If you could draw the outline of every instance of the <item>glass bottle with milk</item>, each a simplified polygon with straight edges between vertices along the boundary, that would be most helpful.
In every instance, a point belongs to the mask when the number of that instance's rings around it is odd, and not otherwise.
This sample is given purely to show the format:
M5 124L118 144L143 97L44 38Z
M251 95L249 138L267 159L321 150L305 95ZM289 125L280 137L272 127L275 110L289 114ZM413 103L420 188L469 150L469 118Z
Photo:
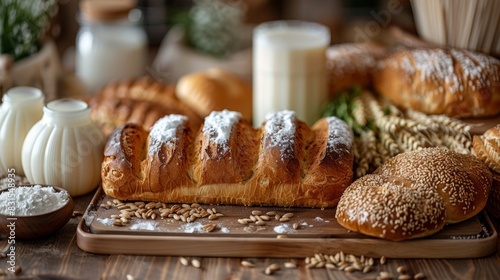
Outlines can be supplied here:
M82 0L80 4L80 29L77 35L75 68L77 77L83 82L88 93L92 93L109 83L122 79L138 77L145 73L147 61L147 36L145 32L139 25L140 11L135 9L135 1L129 0L103 0L99 1L89 0Z
M265 116L270 112L284 110L292 110L296 112L298 118L311 125L321 117L321 111L328 100L327 87L327 76L325 64L325 52L330 43L330 33L327 27L316 23L300 21L274 21L261 24L254 29L253 58L253 126L260 126L265 120Z

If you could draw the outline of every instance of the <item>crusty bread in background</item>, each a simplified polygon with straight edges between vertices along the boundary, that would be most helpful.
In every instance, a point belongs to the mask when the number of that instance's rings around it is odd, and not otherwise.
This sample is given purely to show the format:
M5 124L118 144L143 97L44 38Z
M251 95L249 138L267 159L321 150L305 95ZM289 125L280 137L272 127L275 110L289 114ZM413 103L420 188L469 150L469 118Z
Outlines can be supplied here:
M89 101L89 105L91 109L91 118L102 128L104 135L109 135L117 127L126 123L133 123L138 124L148 129L159 119L164 116L170 114L179 114L186 115L194 127L200 127L202 119L191 109L176 98L174 93L175 89L173 85L157 81L150 77L144 77L139 79L129 80L125 80L107 85L94 95Z
M493 172L493 183L487 205L486 210L490 215L496 218L500 218L500 123L489 129L481 135L473 135L473 154L486 164Z
M492 182L492 174L485 164L472 155L468 154L462 154L443 148L427 148L400 154L388 160L372 174L367 175L357 180L347 188L340 200L337 208L336 217L340 224L350 230L356 231L369 235L394 240L401 240L426 236L434 233L442 228L445 224L456 223L471 218L482 210L486 205Z
M380 94L399 106L420 111L429 114L443 114L453 117L480 117L493 116L500 113L500 60L477 52L455 49L433 48L425 49L419 48L417 49L404 49L398 51L379 62L374 72L374 87Z
M500 173L500 124L498 124L491 128L486 131L481 135L473 135L473 146L474 154L488 166L489 168L498 173Z
M329 93L331 98L335 97L340 91L347 90L354 86L359 86L363 88L371 87L372 81L372 72L378 61L384 57L387 53L386 48L373 42L366 43L352 43L336 44L329 47L326 52L326 65L328 73L329 83Z
M236 75L225 70L217 68L210 68L210 69L185 75L179 79L176 87L176 91L177 98L194 110L202 118L207 116L213 111L220 111L225 109L240 112L245 120L252 120L252 90L251 86L247 81Z
M119 199L187 203L284 206L313 207L328 207L335 206L346 187L353 181L353 138L352 131L346 124L336 117L322 118L311 128L295 117L295 112L283 111L270 115L266 123L258 129L254 129L250 122L242 118L240 114L229 111L211 112L206 119L201 129L196 131L178 115L170 115L158 121L152 128L150 133L139 126L131 124L119 127L109 138L105 150L105 156L102 166L102 185L106 194Z

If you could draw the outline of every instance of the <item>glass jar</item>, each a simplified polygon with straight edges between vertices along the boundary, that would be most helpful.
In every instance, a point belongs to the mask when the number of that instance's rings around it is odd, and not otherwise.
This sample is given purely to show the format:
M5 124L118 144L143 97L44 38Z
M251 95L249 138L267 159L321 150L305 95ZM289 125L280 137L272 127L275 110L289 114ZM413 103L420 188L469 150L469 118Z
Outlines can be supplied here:
M97 187L101 180L100 173L103 156L105 138L99 127L92 121L88 104L80 100L66 99L60 99L49 102L43 109L43 118L34 125L28 133L22 147L22 163L27 179L33 183L63 187L73 196L84 195Z
M126 0L114 0L100 1L82 0L80 7L80 27L76 41L76 56L75 67L76 75L84 84L87 92L91 94L107 84L118 80L137 77L146 73L147 57L147 36L140 24L141 12L135 8L135 2Z
M0 107L0 174L12 173L12 167L16 175L20 176L24 176L21 157L22 147L25 138L32 126L42 118L42 109L44 105L44 95L40 89L31 87L14 87L7 91L2 99L3 103Z

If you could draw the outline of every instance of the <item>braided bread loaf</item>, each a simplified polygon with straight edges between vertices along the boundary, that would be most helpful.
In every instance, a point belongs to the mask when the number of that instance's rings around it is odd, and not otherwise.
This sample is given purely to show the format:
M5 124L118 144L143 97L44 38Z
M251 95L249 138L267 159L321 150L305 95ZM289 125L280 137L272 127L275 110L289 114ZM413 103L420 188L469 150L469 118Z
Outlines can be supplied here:
M119 199L187 203L283 206L314 207L328 207L335 206L346 187L353 181L353 137L351 129L337 117L322 118L312 127L297 119L293 111L283 111L270 114L261 129L254 129L249 121L242 118L240 113L225 110L211 113L197 132L192 130L185 117L180 115L169 115L159 120L149 132L134 124L127 124L116 129L109 138L105 150L105 156L102 166L102 185L106 194Z
M481 211L486 205L492 182L492 175L487 166L477 158L469 154L461 154L445 148L433 147L413 151L400 154L387 161L373 173L360 178L351 184L343 194L337 208L336 217L339 224L350 230L377 237L393 240L402 240L427 236L441 230L447 224L457 223L472 217Z

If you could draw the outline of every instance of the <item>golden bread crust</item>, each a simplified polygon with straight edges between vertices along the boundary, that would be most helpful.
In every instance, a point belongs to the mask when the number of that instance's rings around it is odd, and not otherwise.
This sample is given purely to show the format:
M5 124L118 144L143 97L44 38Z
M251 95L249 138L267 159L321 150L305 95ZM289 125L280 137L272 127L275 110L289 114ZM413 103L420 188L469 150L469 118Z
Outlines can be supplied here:
M264 125L257 129L235 112L224 111L211 113L199 130L193 130L190 124L175 116L168 116L158 121L149 133L138 125L126 125L115 130L106 145L105 158L102 167L102 185L106 194L119 199L187 203L286 206L311 207L331 207L336 205L345 188L353 181L353 138L351 128L334 116L320 120L317 125L311 128L301 121L296 119L293 113L277 113Z
M405 49L398 51L379 62L374 72L374 86L378 93L387 98L395 104L404 108L417 110L429 114L443 114L453 117L480 117L493 116L500 113L500 60L480 53L465 50L436 48L427 49Z
M252 89L250 84L239 76L224 70L217 68L211 68L204 71L197 72L181 77L176 86L176 97L194 110L197 114L203 118L207 116L213 111L220 111L225 109L240 112L245 119L252 120Z
M125 80L107 85L92 97L89 102L92 119L99 125L106 136L110 135L113 130L119 126L128 123L133 123L138 124L148 129L159 119L164 116L170 114L179 114L186 115L196 128L200 126L202 119L195 112L176 98L174 92L176 88L172 85L157 81L149 77L145 77L132 80Z

